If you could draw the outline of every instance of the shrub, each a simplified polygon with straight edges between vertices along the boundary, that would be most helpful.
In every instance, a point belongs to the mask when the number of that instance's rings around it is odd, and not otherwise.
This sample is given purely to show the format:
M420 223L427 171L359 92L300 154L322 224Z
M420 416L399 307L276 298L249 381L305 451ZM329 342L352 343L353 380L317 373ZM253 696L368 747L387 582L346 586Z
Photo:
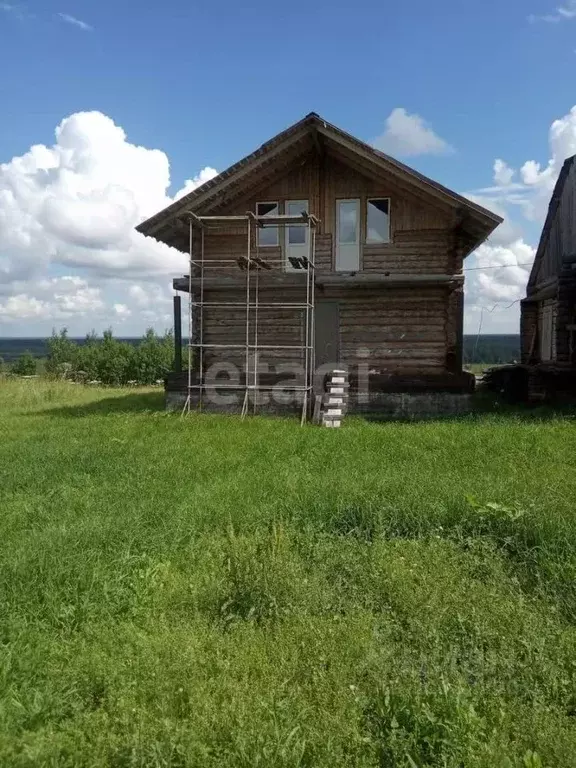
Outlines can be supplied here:
M120 386L126 383L131 378L130 374L133 362L134 348L130 344L114 339L111 329L104 332L102 341L96 344L97 353L95 357L97 364L97 372L96 379L107 385L116 386Z
M115 339L111 330L105 331L101 340L92 331L81 345L68 338L67 329L63 329L58 333L54 331L48 343L49 355L46 370L50 375L70 376L78 381L96 381L109 386L120 386L135 382L142 385L154 383L165 376L173 365L174 347L173 334L167 333L161 337L156 334L153 329L148 329L143 339L136 345Z
M152 384L166 375L172 367L174 352L174 341L172 333L166 333L162 338L156 335L151 327L146 332L145 337L135 349L132 360L133 364L131 379L143 384Z
M49 355L45 367L46 373L52 375L62 375L73 368L77 357L78 345L69 338L67 329L63 328L58 334L54 328L51 338L48 341L48 349Z
M20 356L12 366L12 373L21 376L30 376L36 374L37 366L37 362L30 352L26 351Z

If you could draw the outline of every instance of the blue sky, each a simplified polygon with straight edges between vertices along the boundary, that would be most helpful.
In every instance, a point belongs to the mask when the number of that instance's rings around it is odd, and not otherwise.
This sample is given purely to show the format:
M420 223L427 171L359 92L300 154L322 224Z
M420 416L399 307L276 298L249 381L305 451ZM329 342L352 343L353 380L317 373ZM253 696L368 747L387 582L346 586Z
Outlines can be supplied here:
M119 1L42 0L0 2L0 96L1 100L0 163L9 164L36 145L54 146L54 129L70 114L99 111L124 130L127 144L163 151L169 161L171 184L161 192L169 198L207 166L221 170L312 109L368 142L387 133L387 120L397 109L424 123L445 149L410 151L403 160L459 192L470 193L508 215L513 229L494 244L526 259L527 252L509 247L520 239L527 248L536 243L544 205L559 159L551 150L549 132L553 120L568 120L559 152L570 151L576 131L569 116L576 99L572 74L576 61L576 2L559 0L455 0L396 2L317 0L308 4L237 3L226 0L153 4ZM0 269L0 335L46 332L70 311L71 303L50 313L49 281L72 276L81 290L99 291L100 306L71 314L66 323L79 332L111 323L123 332L138 332L146 322L132 296L127 295L125 275L62 252L65 245L51 241L39 267L31 250L17 261L30 261L28 273ZM494 167L497 157L518 171L528 160L554 166L546 177L517 176L494 193ZM467 311L467 331L478 327L482 307L517 296L482 284L473 289ZM145 274L142 289L164 303L155 325L168 318L166 278ZM507 312L496 311L483 319L486 331L516 331L517 305ZM15 242L2 242L2 224L9 226L0 206L0 266L14 257ZM76 152L92 153L92 129L83 126ZM34 309L18 316L14 295L37 300ZM9 216L34 216L35 206L29 201ZM469 265L484 265L496 254L491 250ZM12 164L8 184L18 185Z

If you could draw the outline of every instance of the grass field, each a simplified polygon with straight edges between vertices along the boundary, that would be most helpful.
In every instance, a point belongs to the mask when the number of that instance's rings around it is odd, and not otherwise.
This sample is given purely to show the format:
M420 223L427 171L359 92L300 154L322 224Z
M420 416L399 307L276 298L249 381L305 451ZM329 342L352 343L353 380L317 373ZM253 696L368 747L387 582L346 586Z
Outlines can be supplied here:
M576 765L576 435L570 418L497 416L442 423L380 425L351 420L340 431L298 426L296 420L239 419L200 415L185 419L163 413L160 392L95 390L65 384L0 382L0 766L208 766L336 766L563 767Z

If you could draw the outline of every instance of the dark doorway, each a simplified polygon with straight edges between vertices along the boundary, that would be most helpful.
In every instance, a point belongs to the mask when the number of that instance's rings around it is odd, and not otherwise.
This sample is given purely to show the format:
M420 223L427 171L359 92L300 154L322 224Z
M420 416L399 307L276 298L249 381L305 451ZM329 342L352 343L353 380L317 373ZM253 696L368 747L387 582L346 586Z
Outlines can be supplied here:
M321 301L316 303L315 308L315 352L316 368L322 365L339 363L340 358L339 312L339 306L338 302L330 301Z

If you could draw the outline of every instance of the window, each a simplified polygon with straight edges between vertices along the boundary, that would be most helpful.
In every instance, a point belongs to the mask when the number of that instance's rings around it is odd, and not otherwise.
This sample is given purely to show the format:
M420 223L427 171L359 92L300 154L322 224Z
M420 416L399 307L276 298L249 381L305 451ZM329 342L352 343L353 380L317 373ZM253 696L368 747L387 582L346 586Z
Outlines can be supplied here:
M336 271L357 271L359 267L360 240L359 233L360 211L360 200L355 199L337 200L336 205L337 232L336 251Z
M291 259L298 259L308 256L308 224L293 224L285 226L285 262L287 271L302 271L293 266ZM285 211L287 215L296 216L308 211L308 200L285 201Z
M287 245L302 245L306 244L307 236L307 225L304 224L300 225L289 225L287 228L288 232ZM300 200L298 201L286 201L286 215L295 216L308 212L308 200Z
M386 243L390 242L390 223L389 218L390 202L388 198L382 199L369 199L367 202L367 210L366 243Z
M271 246L279 246L279 241L278 226L267 226L259 227L258 232L258 245L262 247ZM279 206L277 202L260 202L256 204L256 212L257 216L279 216Z
M342 200L338 202L338 239L340 244L352 244L358 242L358 200Z

